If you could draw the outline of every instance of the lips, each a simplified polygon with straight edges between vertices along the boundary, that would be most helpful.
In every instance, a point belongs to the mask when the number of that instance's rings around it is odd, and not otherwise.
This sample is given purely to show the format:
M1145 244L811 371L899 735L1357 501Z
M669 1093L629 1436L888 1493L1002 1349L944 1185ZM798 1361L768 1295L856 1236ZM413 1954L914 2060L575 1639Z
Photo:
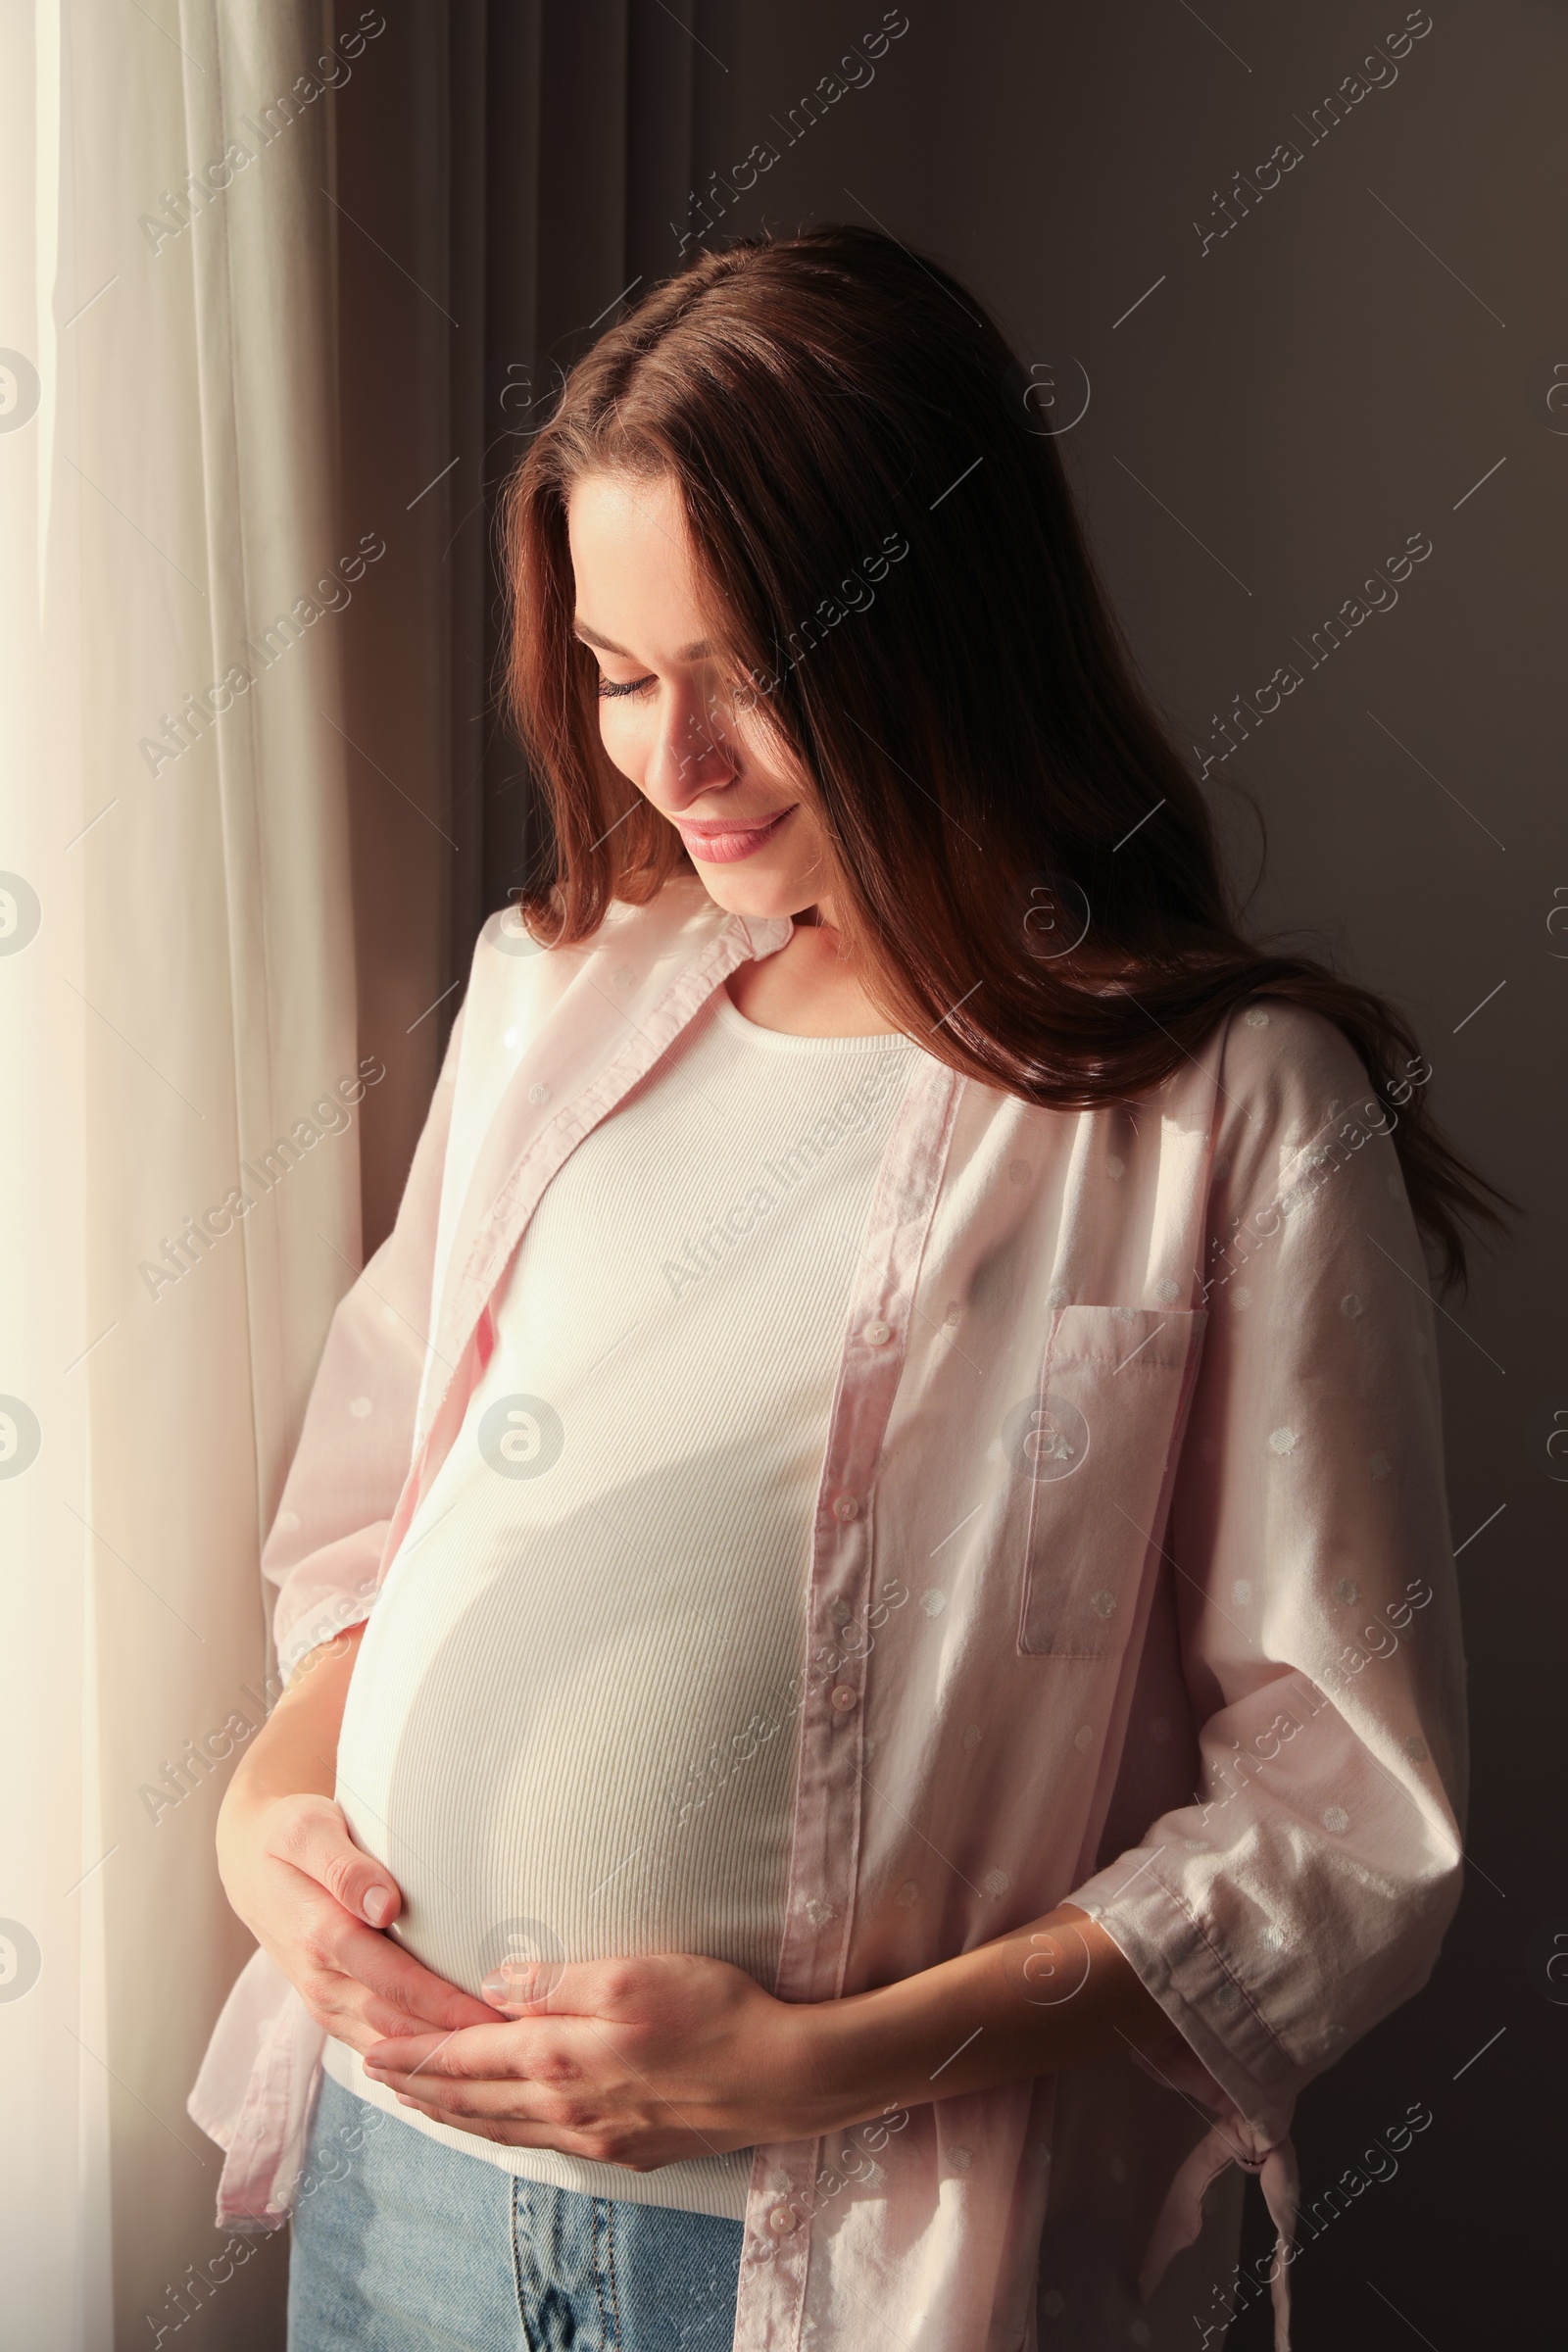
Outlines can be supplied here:
M775 836L794 811L793 807L757 825L701 826L676 820L683 842L693 858L703 862L721 863L736 861L755 854Z

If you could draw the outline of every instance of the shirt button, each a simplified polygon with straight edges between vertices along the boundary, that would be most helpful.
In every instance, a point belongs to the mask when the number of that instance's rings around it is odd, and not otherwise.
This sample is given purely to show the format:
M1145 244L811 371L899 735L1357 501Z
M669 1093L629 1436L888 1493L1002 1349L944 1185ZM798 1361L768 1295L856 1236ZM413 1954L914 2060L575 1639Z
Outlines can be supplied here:
M876 1319L866 1325L863 1334L864 1339L870 1346L880 1348L888 1342L892 1335L890 1326L884 1321Z
M832 1506L835 1517L845 1523L854 1521L858 1515L859 1506L856 1497L848 1494L841 1494L835 1499Z
M854 1688L846 1684L840 1684L833 1689L830 1694L831 1705L841 1712L846 1712L857 1704L858 1694Z
M540 1104L549 1102L551 1090L547 1084L539 1080L529 1087L528 1099L531 1103Z
M767 2227L772 2233L779 2236L789 2233L795 2228L798 2217L794 2207L781 2203L770 2210L767 2219Z

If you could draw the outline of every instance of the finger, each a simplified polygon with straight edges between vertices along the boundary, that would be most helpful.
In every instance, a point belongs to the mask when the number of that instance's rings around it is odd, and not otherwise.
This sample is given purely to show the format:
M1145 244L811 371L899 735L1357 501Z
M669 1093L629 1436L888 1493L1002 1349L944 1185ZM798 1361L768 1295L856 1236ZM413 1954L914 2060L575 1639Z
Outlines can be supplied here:
M431 1971L387 1937L348 1921L333 1941L332 1963L348 1978L378 1998L388 2016L387 2033L405 2036L411 2032L449 2034L458 2028L499 2027L502 2022L494 2009Z
M617 1979L610 1980L603 1962L566 1962L529 1958L509 1958L481 1982L480 1992L495 2008L509 2015L543 2013L576 2015L599 2014L616 1999L617 1985L626 1976L628 1963L616 1962Z
M582 1971L552 1961L509 1958L481 1982L480 1992L495 2008L509 2016L543 2013L548 2009L570 2011L574 2005L569 1997L563 1997L563 1984Z
M377 1929L384 1929L402 1910L402 1892L385 1864L368 1855L353 1841L339 1806L323 1798L293 1806L270 1838L270 1850L320 1885L347 1911Z
M462 2079L523 2080L561 2047L559 2021L537 2021L540 2032L530 2031L536 2021L525 2020L500 2024L465 2023L463 2031L443 2036L424 2034L390 2036L366 2054L369 2065L374 2071L404 2073L425 2072Z
M329 1966L318 1972L303 1986L313 2013L332 2035L363 2056L390 2036L406 2034L412 2025L407 2011L367 1988L360 1981ZM472 2003L466 1995L459 1994L460 2025L469 2022L468 2012L482 2019L492 2016L480 2004ZM434 2046L439 2048L446 2035L435 2036ZM425 2021L415 2021L422 2028Z
M403 2100L404 2105L448 2129L482 2137L501 2145L546 2149L596 2161L596 2143L586 2135L536 2121L514 2118L495 2120L472 2119L412 2097Z
M337 1979L338 1990L321 2004L331 2016L333 2033L363 2056L390 2036L407 2032L409 2020L394 2007L351 1979Z
M549 2094L534 2084L512 2080L496 2081L434 2079L429 2072L369 2077L407 2105L438 2107L446 2118L524 2125L540 2128L565 2129L559 2112L552 2112Z
M428 2073L398 2074L389 2077L378 2075L370 2077L406 2104L438 2106L445 2115L483 2120L543 2123L544 2118L530 2110L531 2086L511 2082L451 2081L434 2082Z

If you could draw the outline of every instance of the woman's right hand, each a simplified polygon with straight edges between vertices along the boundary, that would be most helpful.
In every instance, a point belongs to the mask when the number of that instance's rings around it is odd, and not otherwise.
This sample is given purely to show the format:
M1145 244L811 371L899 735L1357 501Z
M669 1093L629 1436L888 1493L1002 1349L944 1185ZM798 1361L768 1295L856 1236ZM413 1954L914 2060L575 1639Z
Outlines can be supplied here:
M361 2052L386 2036L505 2021L503 2015L428 1970L382 1933L402 1908L401 1891L385 1867L355 1844L339 1805L318 1792L266 1793L232 1786L220 1814L218 1848L220 1877L232 1908L299 1991L312 2017L335 2037Z
M315 2021L360 2053L385 2035L413 2031L451 2031L466 2025L505 2022L502 2014L434 1974L381 1933L402 1909L402 1895L389 1870L356 1845L333 1796L342 1717L365 1627L361 1621L307 1653L265 1725L255 1735L229 1782L219 1815L218 1855L221 1880L233 1909L296 1987Z

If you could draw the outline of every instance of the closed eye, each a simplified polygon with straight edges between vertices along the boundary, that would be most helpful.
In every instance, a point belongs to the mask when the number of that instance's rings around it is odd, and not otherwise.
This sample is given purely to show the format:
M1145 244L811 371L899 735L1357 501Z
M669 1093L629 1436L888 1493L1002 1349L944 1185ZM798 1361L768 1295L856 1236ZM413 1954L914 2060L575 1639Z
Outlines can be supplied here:
M607 678L601 673L598 680L597 692L600 699L612 699L637 696L658 682L651 675L626 683L616 683Z

